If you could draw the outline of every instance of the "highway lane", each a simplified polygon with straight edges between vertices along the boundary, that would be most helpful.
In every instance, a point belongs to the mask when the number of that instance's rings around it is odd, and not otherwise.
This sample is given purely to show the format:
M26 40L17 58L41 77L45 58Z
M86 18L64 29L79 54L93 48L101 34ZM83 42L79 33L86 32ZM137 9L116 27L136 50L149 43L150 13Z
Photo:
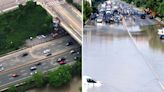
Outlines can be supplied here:
M17 69L13 70L2 75L0 75L0 89L1 89L7 86L14 84L18 82L18 83L21 81L18 81L27 77L31 76L32 70L31 72L30 67L35 65L37 63L32 63L34 64L30 64ZM42 62L42 64L38 66L37 67L37 73L38 71L42 72L46 72L49 71L49 70L57 67L60 66L57 62L56 62L58 58L63 57L67 58L66 59L66 62L69 63L76 61L74 59L75 55L77 57L81 57L81 55L77 53L73 54L70 54L70 50L69 50L67 51L66 52L59 55L57 55L53 57L49 58L45 60L38 61L38 62ZM81 54L80 48L79 46L74 46L74 50L77 52L80 52ZM10 76L13 74L15 73L21 75L17 77L14 78Z
M63 50L72 47L70 46L71 47L66 46L66 43L69 41L73 41L73 42L75 46L78 45L71 37L67 36L68 37L63 37L49 42L37 45L30 48L25 49L21 51L15 53L2 57L0 57L0 64L3 64L4 70L5 71L2 71L1 70L0 75L4 73L2 72L4 72L17 67L28 64L29 63L34 62L38 60L40 60L46 58L46 55L44 54L43 53L44 50L49 49L51 50L52 55L54 55L60 53L65 51ZM22 57L23 53L27 53L30 54L24 57Z
M10 8L18 6L18 4L25 4L26 0L0 0L0 13L3 9L4 11Z

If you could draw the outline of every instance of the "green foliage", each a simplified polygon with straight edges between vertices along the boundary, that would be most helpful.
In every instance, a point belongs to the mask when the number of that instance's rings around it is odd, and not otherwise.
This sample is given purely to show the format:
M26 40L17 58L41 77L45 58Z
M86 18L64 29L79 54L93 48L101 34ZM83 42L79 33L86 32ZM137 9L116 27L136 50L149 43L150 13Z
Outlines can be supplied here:
M62 66L56 70L48 73L48 78L49 84L53 87L60 87L64 85L69 83L71 79L71 70L70 66L66 65Z
M72 2L73 4L73 0L66 0L66 2L71 4Z
M17 92L17 88L15 86L11 86L7 91L8 92Z
M85 1L84 1L83 5L84 5L83 9L84 7L83 12L83 19L84 23L90 16L92 11L92 9L90 5L89 2Z
M77 75L81 77L82 73L81 75L82 67L81 59L79 59L79 61L78 59L76 63L72 65L72 70L71 68L72 72L72 75L75 76Z
M164 0L124 0L125 2L130 3L134 2L134 4L138 7L143 7L148 8L154 11L155 13L156 11L159 15L164 16L164 10L163 12L164 6Z
M164 1L161 3L160 4L158 9L158 13L160 13L163 17L164 15Z
M39 72L33 75L33 80L37 88L38 86L39 88L45 86L45 81L44 76L42 72Z
M3 37L2 37L4 41L2 43L2 39L0 42L0 50L1 50L0 54L3 54L13 50L15 50L17 49L24 44L25 40L29 38L30 37L34 37L41 34L45 34L49 33L53 30L52 23L52 17L48 15L46 11L40 6L36 5L36 3L29 0L25 6L21 5L19 5L19 8L15 10L8 13L4 13L3 15L0 15L0 34L2 34L5 36ZM6 44L1 44L4 43Z

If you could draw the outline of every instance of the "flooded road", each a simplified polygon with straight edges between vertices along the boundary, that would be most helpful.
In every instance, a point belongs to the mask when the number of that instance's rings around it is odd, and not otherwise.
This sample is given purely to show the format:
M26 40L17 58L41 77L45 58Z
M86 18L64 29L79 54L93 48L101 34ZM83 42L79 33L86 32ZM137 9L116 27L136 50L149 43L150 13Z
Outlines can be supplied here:
M81 82L81 78L77 77L76 77L74 78L73 79L68 86L63 87L58 89L49 88L39 89L33 89L26 92L80 92Z
M97 80L101 81L104 84L100 87L96 88L96 87L88 89L87 92L164 92L163 88L162 87L164 83L164 42L161 41L156 33L155 28L148 27L143 27L140 29L145 31L143 32L132 33L132 38L128 35L127 31L123 30L122 28L116 27L115 28L107 26L101 26L97 27L95 26L91 26L86 28L85 27L83 42L83 75L85 75L90 76Z

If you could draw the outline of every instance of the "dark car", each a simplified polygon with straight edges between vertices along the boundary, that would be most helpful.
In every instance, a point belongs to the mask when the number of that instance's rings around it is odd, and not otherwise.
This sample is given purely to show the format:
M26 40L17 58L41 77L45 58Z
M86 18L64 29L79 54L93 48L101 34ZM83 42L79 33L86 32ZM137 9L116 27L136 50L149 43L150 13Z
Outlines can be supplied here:
M23 52L22 57L28 56L28 53L24 53Z
M140 14L140 18L143 19L147 18L146 17L146 14L142 13L144 14Z
M51 56L53 54L49 53L45 56Z
M67 46L73 45L73 43L74 42L70 41L66 43L66 47Z
M105 17L105 22L108 23L112 23L114 20L112 15L110 14L106 14Z
M67 60L63 57L59 58L58 58L57 62L63 61L64 59L64 61Z
M91 20L95 20L97 18L96 14L97 15L96 13L92 13L90 17Z
M34 65L38 66L42 64L43 63L39 62Z
M32 71L36 70L38 68L35 66L33 66L29 69Z
M150 15L149 14L149 19L154 19L154 16Z

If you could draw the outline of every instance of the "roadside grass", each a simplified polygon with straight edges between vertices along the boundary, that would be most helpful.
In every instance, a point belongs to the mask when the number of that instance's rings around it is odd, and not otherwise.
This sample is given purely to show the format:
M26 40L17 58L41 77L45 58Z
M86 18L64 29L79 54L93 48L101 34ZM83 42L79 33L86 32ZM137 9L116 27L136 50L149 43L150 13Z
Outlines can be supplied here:
M6 13L0 15L0 55L3 54L7 53L11 51L16 50L23 46L23 45L25 42L25 40L30 38L31 37L35 37L38 35L43 34L47 34L51 32L53 28L52 23L52 17L40 6L35 4L37 3L30 1L28 1L25 6L21 5L19 5L19 8L13 11Z

